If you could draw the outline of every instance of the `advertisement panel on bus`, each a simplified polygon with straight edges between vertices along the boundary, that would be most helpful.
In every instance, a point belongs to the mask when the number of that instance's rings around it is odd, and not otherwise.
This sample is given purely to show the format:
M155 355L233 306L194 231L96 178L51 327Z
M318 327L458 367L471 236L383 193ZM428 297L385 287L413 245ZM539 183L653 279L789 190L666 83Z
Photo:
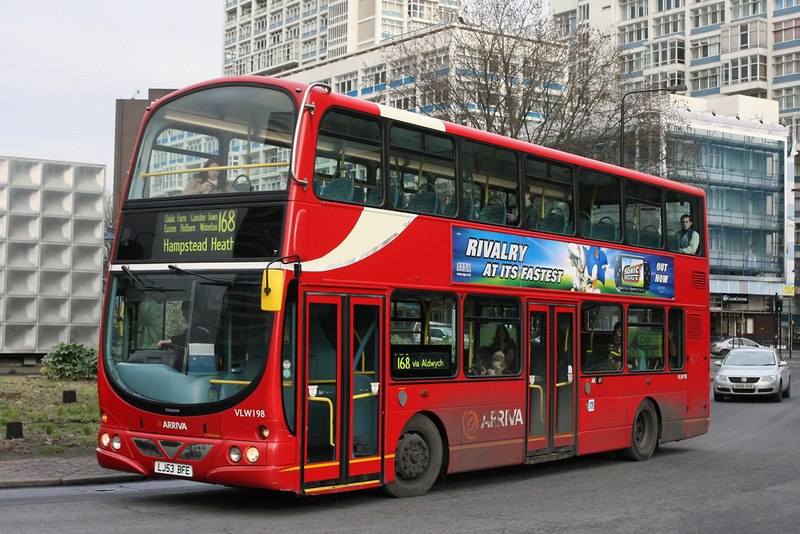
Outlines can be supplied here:
M639 251L635 253L610 247L559 241L528 236L513 235L487 230L454 226L452 232L452 282L458 283L482 284L500 286L600 293L608 295L634 295L670 299L675 297L674 274L674 263L671 257Z

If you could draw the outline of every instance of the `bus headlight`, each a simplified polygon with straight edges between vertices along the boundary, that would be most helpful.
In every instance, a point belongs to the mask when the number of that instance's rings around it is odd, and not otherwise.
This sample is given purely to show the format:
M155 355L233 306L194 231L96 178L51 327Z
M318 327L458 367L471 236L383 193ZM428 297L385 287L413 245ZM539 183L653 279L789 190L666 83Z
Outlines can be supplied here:
M242 456L241 450L236 446L234 446L230 448L229 453L229 458L233 463L237 463L241 460Z
M249 447L246 451L246 460L252 464L257 462L259 458L259 450L255 447Z
M109 434L104 432L100 437L100 445L104 448L108 448L109 444L111 440Z
M121 440L119 436L118 435L114 435L111 440L111 445L112 449L119 451L121 447Z

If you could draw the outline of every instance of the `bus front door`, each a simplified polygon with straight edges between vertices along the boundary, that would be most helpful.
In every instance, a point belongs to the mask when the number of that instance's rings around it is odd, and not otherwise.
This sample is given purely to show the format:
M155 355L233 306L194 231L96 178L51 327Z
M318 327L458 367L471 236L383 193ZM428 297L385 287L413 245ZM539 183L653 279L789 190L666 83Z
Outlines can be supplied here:
M310 294L306 298L305 347L305 397L302 483L305 493L320 493L344 486L352 487L378 485L381 479L380 425L382 316L383 299L374 297Z
M575 364L574 350L575 344L575 312L573 308L560 306L530 305L528 310L530 351L529 355L528 398L528 426L527 453L528 457L559 453L571 454L575 449L575 411L576 393L574 376Z

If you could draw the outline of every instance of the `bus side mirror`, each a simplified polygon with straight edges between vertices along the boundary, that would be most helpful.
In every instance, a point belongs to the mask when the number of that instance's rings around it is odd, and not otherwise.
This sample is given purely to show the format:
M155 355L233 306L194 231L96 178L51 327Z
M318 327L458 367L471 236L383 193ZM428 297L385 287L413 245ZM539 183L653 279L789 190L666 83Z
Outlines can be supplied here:
M262 311L276 311L280 310L282 306L284 283L284 270L272 270L268 269L263 272L262 280L261 307Z

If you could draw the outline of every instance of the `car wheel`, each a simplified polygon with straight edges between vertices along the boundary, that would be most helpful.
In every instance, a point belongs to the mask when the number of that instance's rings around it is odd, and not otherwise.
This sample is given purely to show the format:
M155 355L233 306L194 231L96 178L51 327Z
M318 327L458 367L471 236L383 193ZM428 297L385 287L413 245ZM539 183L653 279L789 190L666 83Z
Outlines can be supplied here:
M787 385L786 389L783 393L783 398L788 398L790 397L790 393L791 385L790 380L789 383Z
M430 489L440 474L443 458L443 446L439 432L435 424L428 417L418 414L412 417L406 425L398 441L395 456L395 480L385 486L386 492L395 497L406 497L423 495Z
M714 400L718 402L722 402L724 399L724 395L715 391L714 394Z
M631 443L630 447L621 451L622 456L629 460L642 461L649 459L653 454L658 444L658 417L655 409L651 401L646 399L640 405L636 412L631 431Z
M724 349L720 351L720 356L723 360L726 357L729 351L728 349Z

